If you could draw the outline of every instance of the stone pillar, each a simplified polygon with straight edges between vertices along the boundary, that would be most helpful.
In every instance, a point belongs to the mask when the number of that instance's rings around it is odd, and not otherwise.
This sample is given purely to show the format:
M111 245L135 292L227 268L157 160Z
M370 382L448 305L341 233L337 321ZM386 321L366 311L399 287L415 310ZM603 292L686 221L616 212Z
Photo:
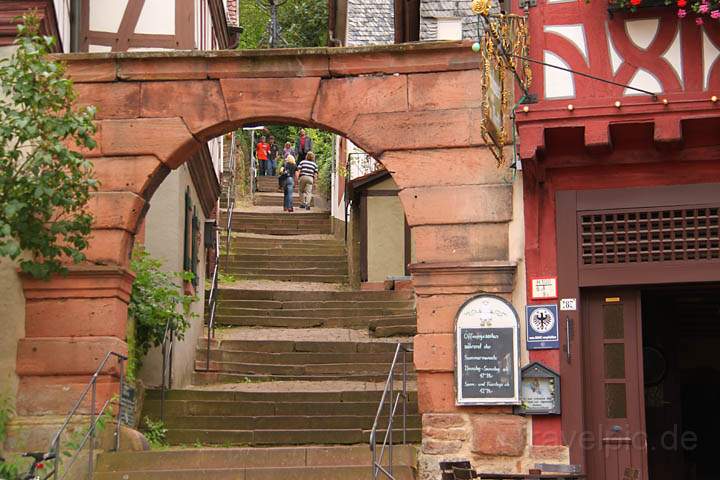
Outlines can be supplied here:
M455 403L455 317L462 304L476 294L486 293L498 295L512 302L517 280L517 257L511 254L511 235L523 234L510 228L514 220L514 204L522 198L514 195L512 173L506 168L498 168L494 157L485 147L395 152L386 152L381 161L392 173L401 190L399 194L415 239L417 262L411 266L417 305L417 333L414 343L414 361L418 377L419 408L422 415L423 439L420 460L420 478L439 478L438 461L462 458L471 460L476 469L487 471L519 472L528 456L528 420L512 414L512 407L458 407ZM520 312L521 304L514 307Z
M96 177L100 180L102 191L93 193L88 208L94 218L86 262L80 265L71 265L67 276L56 276L46 281L23 277L23 286L26 302L26 319L25 338L19 339L16 370L20 379L17 401L17 414L24 415L68 414L106 354L111 351L126 355L127 308L134 276L128 269L134 235L145 209L144 198L164 176L167 170L155 156L128 157L94 158ZM110 360L99 376L96 408L101 407L107 399L119 393L119 367L117 361ZM89 400L82 406L81 413L89 411Z
M108 351L127 354L125 339L128 303L133 276L123 267L87 266L70 267L68 276L58 276L49 281L37 280L25 277L23 283L26 300L26 337L19 340L16 369L20 380L16 413L23 415L66 414L76 401ZM119 369L116 361L109 361L99 378L97 406L118 392ZM83 411L88 411L88 401L83 407Z

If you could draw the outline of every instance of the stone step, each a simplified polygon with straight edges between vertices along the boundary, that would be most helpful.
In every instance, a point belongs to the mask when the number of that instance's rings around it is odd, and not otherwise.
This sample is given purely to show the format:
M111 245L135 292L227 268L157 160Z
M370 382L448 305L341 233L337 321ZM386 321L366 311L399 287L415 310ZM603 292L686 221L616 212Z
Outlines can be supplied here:
M243 417L248 416L373 416L377 413L380 391L376 401L353 401L352 396L346 401L337 402L327 401L284 401L289 397L275 400L275 392L265 392L265 401L233 401L202 399L198 400L182 400L166 399L164 408L165 416L170 417L205 416ZM143 419L146 415L152 418L158 418L160 409L160 399L148 398L143 405ZM408 406L408 413L414 414L418 413L416 402L410 402Z
M293 227L308 225L316 226L329 224L331 220L329 214L322 214L316 215L311 213L299 215L282 212L284 215L278 214L277 216L263 215L258 214L258 216L246 214L242 216L233 214L233 227L236 223L238 226L255 225L295 226Z
M338 256L323 260L301 260L296 257L287 259L277 259L272 257L257 261L243 259L239 260L235 258L228 257L226 264L228 268L243 268L247 269L258 268L281 268L287 265L291 261L294 268L326 268L347 269L347 261L344 257Z
M397 336L414 336L417 331L417 320L414 311L408 315L398 315L391 317L381 317L370 320L369 325L369 329L372 336L378 338Z
M213 339L210 344L212 349L222 349L228 351L261 352L276 353L337 353L346 354L350 353L377 354L394 353L396 349L396 343L386 342L323 341L304 340L300 341L267 339L263 340L228 339ZM207 338L198 338L197 347L204 350L207 346ZM411 347L411 343L404 344Z
M325 301L362 302L372 300L376 301L397 300L405 300L414 301L414 292L410 290L388 291L358 291L354 290L336 291L329 290L321 291L291 290L264 290L221 288L219 291L219 298L223 300L268 300L284 302L289 301Z
M296 272L292 274L248 274L238 270L228 270L226 273L232 274L242 280L268 280L290 282L304 282L323 283L344 284L348 283L348 279L347 275L324 275L320 274L316 275L307 274L307 275Z
M367 309L395 309L414 310L414 302L411 300L368 300L364 301L352 300L345 301L341 300L325 300L313 301L291 300L283 301L279 300L231 299L223 298L222 306L226 308L246 308L271 310L316 309L335 308L347 310L352 309L366 310Z
M290 380L334 380L341 379L372 381L381 381L388 376L388 362L376 363L331 363L309 364L252 363L229 361L219 361L211 359L209 372L228 373L244 376L255 381ZM206 360L198 355L196 362L196 370L205 371L207 367ZM409 367L408 371L410 375L414 375L414 370Z
M223 302L219 303L218 314L231 316L268 317L302 317L325 318L356 317L365 317L376 321L368 326L372 329L377 325L380 316L385 322L383 326L400 324L404 325L412 323L412 315L408 315L408 308L312 308L292 309L288 308L276 309L263 309L237 308L227 305Z
M328 222L327 224L317 225L282 226L270 225L233 225L233 231L256 234L261 234L281 236L328 234L331 233L331 226Z
M372 479L370 449L365 445L346 446L318 446L257 448L209 448L155 451L103 453L98 456L94 478L101 480L163 479L174 480L194 480L208 478L226 480L261 480L346 480ZM416 448L410 445L396 445L393 452L394 474L398 479L409 480L414 478L414 469L416 465Z
M371 374L373 373L363 374L357 373L350 376L346 373L311 375L307 374L303 375L255 375L239 373L212 371L215 366L211 361L211 371L204 371L206 367L206 362L199 358L196 362L196 370L193 374L192 381L193 385L211 385L223 383L258 383L282 381L302 381L306 382L327 381L343 381L348 380L370 382L381 382L387 380L387 369L384 373ZM407 373L407 379L413 381L417 376L413 373ZM402 380L402 373L397 373L394 378L398 381Z
M188 445L199 443L206 445L223 445L230 446L251 445L255 446L282 445L332 444L343 445L350 445L369 442L370 429L352 428L354 429L330 429L270 430L215 430L193 429L169 429L167 435L167 440L170 445ZM420 428L411 429L407 428L407 441L414 443L421 442ZM402 438L396 432L396 443L402 443ZM380 430L378 435L383 436L385 432Z
M274 258L288 257L292 258L298 256L329 256L341 258L345 258L347 252L344 246L330 243L313 245L297 243L290 239L284 239L283 243L275 245L268 242L259 241L254 243L247 243L239 244L233 239L229 253L231 256L238 255L262 255L266 257L276 257Z
M377 404L380 400L384 383L380 383L374 390L333 390L323 389L322 391L294 390L253 391L241 390L202 390L198 389L180 390L170 390L165 392L165 400L222 401L249 402L267 402L270 397L275 401L287 403L337 403L354 401L359 402L369 402ZM161 391L156 389L146 390L146 399L158 401L161 397ZM417 402L417 391L408 391L410 401Z
M284 197L283 193L278 192L268 193L259 192L254 194L253 199L253 204L257 206L277 206L282 207L284 204ZM293 204L295 207L299 206L301 202L300 197L297 193L294 193L293 198ZM310 205L313 205L312 201Z
M285 416L192 416L172 417L165 415L163 422L168 429L191 430L231 430L235 431L276 430L282 431L291 430L303 430L322 429L343 430L354 429L367 430L371 428L375 419L374 415L357 416L359 415L313 416L291 415ZM416 414L406 416L406 427L415 429L421 428L421 416ZM387 425L389 419L385 416L380 418L380 425Z
M282 261L280 266L272 265L266 267L262 266L252 266L252 264L228 264L224 271L230 274L236 274L242 276L250 275L267 276L271 278L282 276L343 276L347 275L347 265L343 264L339 266L334 265L324 266L307 266L302 261L297 264L289 260L283 263Z
M330 212L325 212L317 211L303 212L302 215L293 214L281 211L279 212L252 212L236 210L233 213L233 220L237 220L241 221L246 220L255 220L268 219L273 221L277 221L301 219L306 221L313 220L326 220L330 219ZM221 219L226 219L227 212L222 211L221 214Z
M338 317L327 317L323 318L313 317L295 317L273 316L239 316L233 315L219 314L215 317L217 325L254 327L252 326L263 327L302 328L322 327L336 328L369 329L369 323L374 317L352 317L348 316Z
M291 365L295 367L304 367L328 364L349 364L353 365L372 364L389 364L393 360L394 352L361 353L357 352L350 353L302 352L289 352L283 353L250 351L244 350L231 350L224 348L220 349L211 349L210 354L211 360L225 362L258 364L279 365ZM199 345L197 352L198 358L207 350ZM349 372L354 369L349 367ZM411 361L410 355L407 361Z
M194 480L202 479L223 480L370 480L374 479L368 462L367 466L308 467L293 467L283 468L279 467L239 469L215 468L184 470L159 470L151 472L139 472L132 470L120 472L103 472L94 474L94 480ZM401 465L394 468L393 475L396 480L415 480L415 469L408 466Z

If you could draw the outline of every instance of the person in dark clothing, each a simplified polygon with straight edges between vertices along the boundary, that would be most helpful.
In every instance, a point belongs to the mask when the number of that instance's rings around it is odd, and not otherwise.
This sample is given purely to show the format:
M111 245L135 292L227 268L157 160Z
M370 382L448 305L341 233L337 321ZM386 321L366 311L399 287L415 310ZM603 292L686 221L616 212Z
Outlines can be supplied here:
M278 158L279 152L279 148L275 141L274 136L269 136L269 144L268 156L266 164L267 168L266 173L267 176L276 176L276 162Z
M290 154L286 159L281 177L281 181L283 181L284 199L284 211L293 212L293 196L297 166L295 162L295 158Z
M308 152L311 152L313 148L313 142L311 138L307 136L305 130L301 129L299 132L299 136L296 142L295 149L295 153L297 157L297 161L298 163L304 160Z

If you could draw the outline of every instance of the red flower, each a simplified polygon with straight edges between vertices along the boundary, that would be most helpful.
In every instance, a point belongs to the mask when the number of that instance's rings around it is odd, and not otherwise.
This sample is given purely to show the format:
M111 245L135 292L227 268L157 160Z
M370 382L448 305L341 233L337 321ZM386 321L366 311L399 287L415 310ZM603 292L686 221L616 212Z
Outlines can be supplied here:
M630 0L631 5L636 6L638 6L641 2L643 0Z
M677 6L681 8L684 8L687 4L687 0L677 0Z

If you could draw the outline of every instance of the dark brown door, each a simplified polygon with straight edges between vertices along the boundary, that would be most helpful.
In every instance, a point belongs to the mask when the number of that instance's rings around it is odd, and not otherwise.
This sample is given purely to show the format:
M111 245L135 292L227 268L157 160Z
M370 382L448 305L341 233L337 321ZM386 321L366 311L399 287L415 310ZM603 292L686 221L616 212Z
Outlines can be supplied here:
M620 289L597 289L583 293L584 346L585 360L586 437L583 441L587 450L587 469L590 480L647 480L647 465L642 368L642 332L640 292L636 290Z

